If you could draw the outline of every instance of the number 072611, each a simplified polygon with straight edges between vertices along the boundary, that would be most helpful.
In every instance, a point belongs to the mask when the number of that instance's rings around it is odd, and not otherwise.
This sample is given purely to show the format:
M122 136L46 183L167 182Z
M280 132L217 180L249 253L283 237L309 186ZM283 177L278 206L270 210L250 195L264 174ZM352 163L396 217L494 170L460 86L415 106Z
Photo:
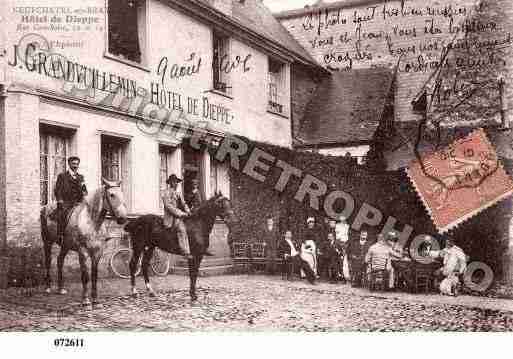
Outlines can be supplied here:
M54 340L54 346L57 347L84 347L84 339L80 338L57 338L55 339Z

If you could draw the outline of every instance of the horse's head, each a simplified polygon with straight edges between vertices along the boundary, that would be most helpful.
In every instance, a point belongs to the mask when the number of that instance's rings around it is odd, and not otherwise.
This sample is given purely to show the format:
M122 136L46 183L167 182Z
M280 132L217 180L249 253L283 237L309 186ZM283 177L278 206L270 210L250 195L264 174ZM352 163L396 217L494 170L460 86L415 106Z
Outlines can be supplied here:
M217 215L221 217L228 225L237 221L236 217L233 210L230 202L227 197L223 196L221 192L216 192L213 198L213 200L217 213Z
M128 211L125 204L124 197L120 186L122 181L109 181L102 178L103 190L103 203L104 209L112 215L116 220L118 224L124 224L127 220Z

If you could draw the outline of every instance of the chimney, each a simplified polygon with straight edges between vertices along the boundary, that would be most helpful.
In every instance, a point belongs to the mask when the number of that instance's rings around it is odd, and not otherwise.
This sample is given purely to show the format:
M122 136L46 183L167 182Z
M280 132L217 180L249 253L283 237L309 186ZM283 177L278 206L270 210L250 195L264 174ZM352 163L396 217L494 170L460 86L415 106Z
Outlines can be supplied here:
M210 6L223 13L228 16L232 16L232 0L207 0ZM246 1L243 0L237 0L242 4Z

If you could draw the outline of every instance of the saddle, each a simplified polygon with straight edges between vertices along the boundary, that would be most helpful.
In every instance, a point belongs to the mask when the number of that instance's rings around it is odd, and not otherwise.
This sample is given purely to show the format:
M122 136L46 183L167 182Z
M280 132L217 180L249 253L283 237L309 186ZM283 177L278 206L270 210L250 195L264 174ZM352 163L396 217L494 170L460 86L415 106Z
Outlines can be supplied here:
M74 209L79 205L77 204L70 206L65 206L62 208L62 212L56 207L49 215L48 217L53 221L57 222L59 220L59 216L63 221L63 228L66 228L69 222L69 221Z

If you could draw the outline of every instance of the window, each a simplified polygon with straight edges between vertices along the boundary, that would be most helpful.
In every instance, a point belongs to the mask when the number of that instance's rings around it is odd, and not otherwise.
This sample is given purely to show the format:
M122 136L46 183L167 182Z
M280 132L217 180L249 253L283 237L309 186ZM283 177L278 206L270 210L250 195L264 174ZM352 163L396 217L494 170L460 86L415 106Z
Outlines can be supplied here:
M269 91L268 110L274 112L282 114L284 113L284 104L285 98L284 94L285 90L285 64L279 62L269 58Z
M229 75L226 71L222 69L222 65L228 61L229 55L229 37L225 36L219 34L214 32L213 39L213 85L215 90L226 93L230 93L229 79Z
M129 146L129 140L112 136L102 135L101 138L101 177L111 181L122 181L122 191L123 191L126 204L129 205L129 200L130 196L129 193L130 187L128 150Z
M108 0L108 51L111 55L140 64L144 63L144 56L146 48L146 0Z
M55 200L54 190L58 174L67 170L66 164L69 151L71 134L59 128L51 126L40 126L40 201L41 205L46 205L50 202Z

